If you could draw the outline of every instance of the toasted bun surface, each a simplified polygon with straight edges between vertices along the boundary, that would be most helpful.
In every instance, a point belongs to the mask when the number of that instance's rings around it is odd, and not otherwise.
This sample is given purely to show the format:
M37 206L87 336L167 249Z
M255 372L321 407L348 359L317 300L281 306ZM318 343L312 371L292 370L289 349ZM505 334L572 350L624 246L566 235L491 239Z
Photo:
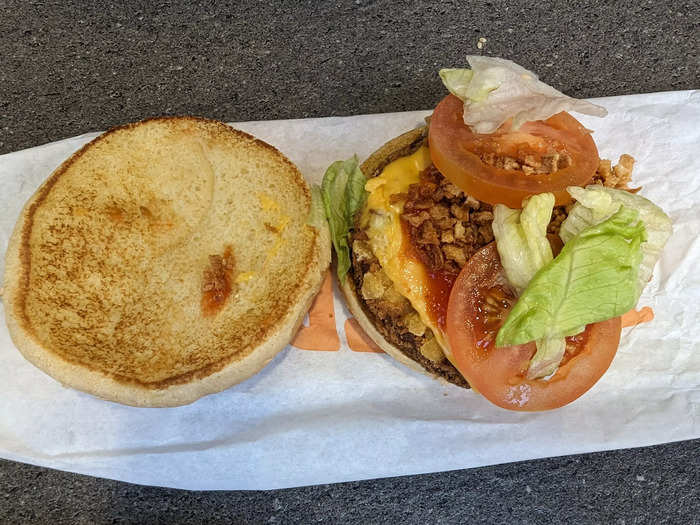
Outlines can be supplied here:
M450 366L437 367L431 366L429 361L418 354L413 357L400 348L388 341L377 327L377 322L363 305L363 301L352 278L347 278L340 284L340 288L345 298L348 308L368 336L383 350L393 358L412 369L423 373L444 383L449 383L468 388L468 384L454 368ZM411 154L426 142L427 127L420 127L396 137L385 144L371 155L360 167L367 178L379 176L387 165L397 159Z
M9 331L17 347L28 360L64 384L116 402L138 406L177 406L222 390L255 374L290 342L319 288L331 257L328 229L309 226L310 190L296 167L274 147L221 123L193 117L152 119L112 129L89 143L62 164L29 200L18 219L6 256L3 298ZM204 297L222 290L213 308L206 308Z

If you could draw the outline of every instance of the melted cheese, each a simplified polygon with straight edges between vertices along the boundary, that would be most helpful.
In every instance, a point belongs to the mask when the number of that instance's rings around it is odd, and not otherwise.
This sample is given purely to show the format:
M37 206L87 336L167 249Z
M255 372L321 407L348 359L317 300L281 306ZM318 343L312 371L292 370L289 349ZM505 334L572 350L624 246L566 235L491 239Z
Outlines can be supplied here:
M237 283L243 283L247 282L253 278L256 274L256 272L252 271L241 272L236 278L235 281Z
M272 210L279 210L279 204L271 198L265 193L262 192L257 195L262 209L267 211Z
M393 203L389 201L392 194L407 193L410 185L419 182L420 173L432 164L429 149L423 146L411 155L397 159L386 166L380 175L367 181L365 188L369 193L366 206L361 217L361 226L366 229L370 246L386 274L392 281L398 292L407 298L425 325L431 329L449 359L450 354L443 334L429 314L426 297L428 286L427 272L423 264L406 255L403 248L409 241L401 225L400 216L403 210L403 202Z
M260 205L263 210L272 212L271 215L276 216L275 224L266 223L266 226L270 226L273 230L276 236L274 242L266 251L266 259L264 265L268 265L269 260L276 256L282 246L286 243L286 239L281 236L281 235L287 227L290 221L290 217L280 212L280 205L268 195L263 192L257 194Z
M290 221L290 217L282 214L280 214L280 216L277 222L276 227L279 233L283 233Z

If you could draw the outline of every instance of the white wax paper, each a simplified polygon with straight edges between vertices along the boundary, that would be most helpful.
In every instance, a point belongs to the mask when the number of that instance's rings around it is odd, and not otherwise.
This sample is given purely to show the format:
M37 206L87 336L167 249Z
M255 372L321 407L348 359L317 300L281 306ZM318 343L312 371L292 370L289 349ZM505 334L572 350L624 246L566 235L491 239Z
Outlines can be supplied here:
M405 368L383 354L353 352L346 346L343 326L348 314L336 290L335 313L342 348L336 352L314 352L288 347L258 375L237 386L184 407L165 409L143 409L117 405L64 387L25 361L11 342L4 322L0 323L0 457L65 470L138 483L192 489L266 489L431 472L560 455L655 444L700 437L700 239L700 91L687 91L597 99L610 113L604 120L581 116L579 120L592 129L602 157L616 159L624 152L637 158L633 182L644 187L643 194L664 208L674 220L674 233L639 304L655 309L655 321L624 330L619 352L609 372L587 394L569 406L548 413L512 413L491 405L471 391L444 385ZM351 117L241 123L234 126L271 143L291 158L311 181L319 181L329 162L358 154L362 159L390 138L421 123L428 111ZM24 202L59 163L96 134L92 133L0 157L0 249L4 254L10 232Z

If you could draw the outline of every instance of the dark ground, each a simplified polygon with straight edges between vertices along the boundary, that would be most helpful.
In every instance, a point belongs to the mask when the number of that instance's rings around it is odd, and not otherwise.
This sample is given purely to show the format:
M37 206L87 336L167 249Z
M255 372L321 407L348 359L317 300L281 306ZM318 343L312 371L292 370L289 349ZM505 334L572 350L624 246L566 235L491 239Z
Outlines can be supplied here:
M478 53L477 39L486 38L483 53L509 58L539 73L542 79L572 96L588 97L698 88L697 36L700 7L696 2L471 2L277 2L271 3L155 2L48 2L0 0L0 154L155 115L166 114L196 114L229 121L293 118L428 109L445 93L435 72L440 67L465 65L464 55ZM0 460L0 523L177 523L181 522L532 523L563 522L622 523L700 523L700 439L668 445L528 462L435 474L265 492L190 492L133 485L71 474Z

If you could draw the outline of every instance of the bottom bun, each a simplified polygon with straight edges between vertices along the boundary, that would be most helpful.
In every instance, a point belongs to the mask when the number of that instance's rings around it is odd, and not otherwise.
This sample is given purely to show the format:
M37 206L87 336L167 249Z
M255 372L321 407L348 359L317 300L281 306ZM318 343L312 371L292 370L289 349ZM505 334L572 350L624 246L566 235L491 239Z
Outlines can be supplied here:
M454 366L445 358L441 363L434 362L423 356L418 346L417 337L392 337L391 332L372 312L358 290L361 281L357 280L359 270L354 263L353 257L353 264L346 279L340 285L348 308L364 331L382 350L407 367L445 383L449 383L465 388L469 388L469 384ZM386 143L368 158L360 167L367 178L379 176L387 165L397 159L411 154L426 142L427 128L421 127L403 134Z

